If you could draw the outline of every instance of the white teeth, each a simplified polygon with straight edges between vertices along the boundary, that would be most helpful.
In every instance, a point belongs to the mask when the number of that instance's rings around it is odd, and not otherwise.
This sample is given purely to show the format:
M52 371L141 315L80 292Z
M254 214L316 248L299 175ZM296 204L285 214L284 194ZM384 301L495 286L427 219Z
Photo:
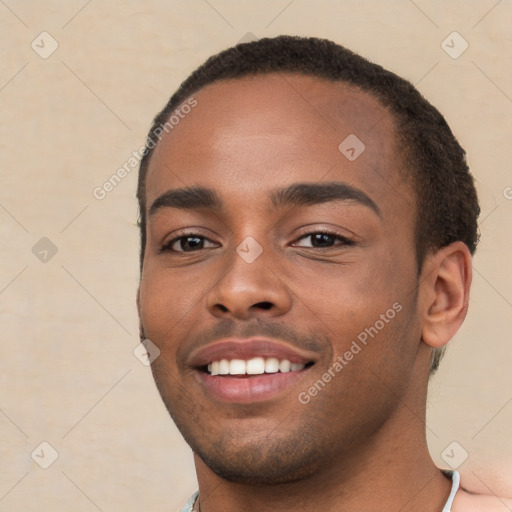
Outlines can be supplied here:
M242 375L246 373L246 362L243 360L234 359L230 361L229 366L229 374L232 375Z
M247 365L246 372L249 375L256 375L265 373L265 360L261 357L257 357L259 358L254 358L247 361Z
M223 359L219 361L214 361L207 365L207 370L212 376L221 375L252 375L273 374L278 372L285 373L292 371L299 371L305 368L305 365L300 363L292 363L287 359L280 360L272 357L270 358L256 357L246 361L239 359L227 360L229 359Z
M268 358L265 362L265 373L277 373L279 370L279 360L276 358Z
M219 375L228 375L230 372L230 364L228 360L224 359L219 362Z
M281 373L285 373L289 372L291 368L291 364L289 360L282 360L279 365L279 369Z

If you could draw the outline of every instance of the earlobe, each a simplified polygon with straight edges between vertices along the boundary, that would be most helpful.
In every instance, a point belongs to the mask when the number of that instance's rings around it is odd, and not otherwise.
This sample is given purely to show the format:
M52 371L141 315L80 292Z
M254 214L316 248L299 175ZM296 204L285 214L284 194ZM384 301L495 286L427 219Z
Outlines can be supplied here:
M424 266L425 277L420 284L423 299L422 322L422 339L429 347L436 348L446 345L453 337L462 324L466 316L469 303L469 294L472 276L471 255L467 246L463 243L458 241L451 244L428 256Z

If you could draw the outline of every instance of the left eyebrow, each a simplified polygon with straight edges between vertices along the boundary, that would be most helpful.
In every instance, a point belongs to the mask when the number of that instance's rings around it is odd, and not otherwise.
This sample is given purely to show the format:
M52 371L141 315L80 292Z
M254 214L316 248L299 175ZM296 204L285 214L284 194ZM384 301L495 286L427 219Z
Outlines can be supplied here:
M371 209L382 219L382 214L378 206L369 196L359 189L342 182L325 182L321 183L297 183L275 191L270 194L270 198L274 207L276 208L284 206L306 206L324 203L334 201L354 201L363 205Z

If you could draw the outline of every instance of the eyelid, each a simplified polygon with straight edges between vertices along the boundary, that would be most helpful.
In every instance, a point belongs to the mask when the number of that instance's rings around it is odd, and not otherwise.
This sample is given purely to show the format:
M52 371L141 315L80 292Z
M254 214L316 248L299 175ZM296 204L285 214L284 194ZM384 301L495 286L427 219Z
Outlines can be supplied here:
M342 245L348 246L355 245L356 241L344 235L334 232L331 230L323 228L317 228L301 234L300 236L296 238L292 244L296 244L299 241L305 238L312 236L316 234L323 234L331 236L337 239L342 242ZM329 247L323 249L331 249L337 246ZM320 248L310 247L316 249L322 249Z
M320 233L330 235L341 238L350 239L350 235L345 235L338 232L334 228L320 227L314 227L308 226L303 228L297 237L297 239L310 235Z

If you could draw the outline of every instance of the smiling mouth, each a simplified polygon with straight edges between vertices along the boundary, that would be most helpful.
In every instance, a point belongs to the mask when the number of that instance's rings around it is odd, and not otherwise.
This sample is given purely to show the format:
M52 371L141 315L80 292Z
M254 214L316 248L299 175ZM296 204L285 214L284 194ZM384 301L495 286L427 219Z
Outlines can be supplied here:
M263 358L265 357L255 357L247 360L239 359L223 359L212 362L200 368L200 370L209 375L214 376L247 377L281 373L299 372L312 366L315 362L311 361L304 363L293 363L287 359L280 359L273 357Z
M210 399L215 399L222 403L241 404L261 403L265 402L274 403L299 387L300 383L319 359L319 352L302 349L284 341L253 337L246 339L231 338L217 341L201 347L191 354L188 361L189 367L193 368L199 384Z

